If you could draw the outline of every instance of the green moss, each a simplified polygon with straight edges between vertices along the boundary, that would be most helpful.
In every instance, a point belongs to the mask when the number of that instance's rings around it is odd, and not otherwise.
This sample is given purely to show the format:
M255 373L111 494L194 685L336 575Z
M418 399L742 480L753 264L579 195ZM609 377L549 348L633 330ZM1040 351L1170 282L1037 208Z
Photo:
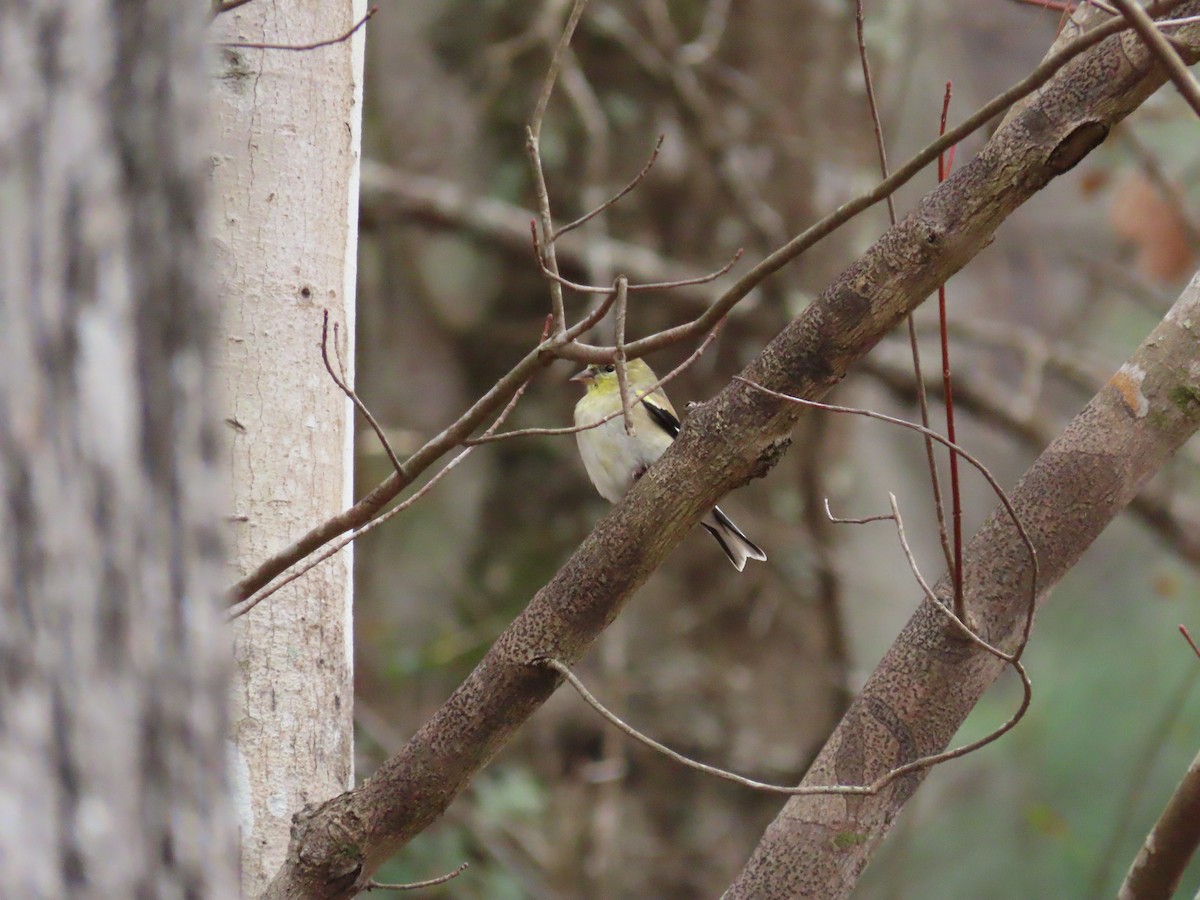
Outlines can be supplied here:
M1181 411L1188 415L1193 415L1200 411L1200 387L1190 384L1181 384L1171 388L1168 393L1171 400Z
M866 835L854 832L841 832L834 837L833 842L836 849L841 850L846 850L863 843L868 839Z

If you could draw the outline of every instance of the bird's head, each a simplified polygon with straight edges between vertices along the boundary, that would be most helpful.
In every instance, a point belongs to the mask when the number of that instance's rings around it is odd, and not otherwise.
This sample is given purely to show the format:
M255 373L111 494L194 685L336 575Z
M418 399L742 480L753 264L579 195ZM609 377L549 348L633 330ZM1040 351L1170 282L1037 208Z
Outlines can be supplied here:
M581 383L589 394L604 394L619 392L618 378L615 363L589 365L570 379L573 382ZM627 377L631 390L638 391L648 388L656 382L657 378L652 369L641 359L627 361L626 367Z

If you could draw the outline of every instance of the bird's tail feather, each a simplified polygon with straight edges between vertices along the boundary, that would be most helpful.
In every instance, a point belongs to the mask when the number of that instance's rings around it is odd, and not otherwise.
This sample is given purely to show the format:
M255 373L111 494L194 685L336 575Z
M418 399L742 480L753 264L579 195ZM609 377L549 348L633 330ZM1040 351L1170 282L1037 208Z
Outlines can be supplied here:
M748 559L766 561L766 554L744 534L738 526L718 507L714 507L712 511L701 523L714 537L737 570L742 572Z

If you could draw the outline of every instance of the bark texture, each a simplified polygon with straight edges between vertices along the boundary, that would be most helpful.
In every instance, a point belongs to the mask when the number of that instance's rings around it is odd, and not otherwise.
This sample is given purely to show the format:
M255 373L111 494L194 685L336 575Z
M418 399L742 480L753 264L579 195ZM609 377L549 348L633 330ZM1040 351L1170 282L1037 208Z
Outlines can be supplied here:
M561 570L502 635L469 678L406 746L360 787L297 817L287 861L268 891L271 897L349 897L390 853L429 824L555 688L555 678L529 663L544 655L574 664L677 542L724 493L768 471L784 451L800 411L736 383L692 412L673 448L600 523ZM985 149L886 234L777 337L742 374L764 386L812 398L819 397L908 312L987 245L995 229L1019 205L1097 146L1111 128L1164 82L1164 72L1132 38L1107 40L1067 65L1020 114L994 136ZM1178 9L1195 12L1200 4L1186 4Z
M211 399L213 307L202 250L204 72L201 57L205 10L194 2L48 0L0 7L0 343L0 652L0 895L7 897L230 897L236 892L233 827L225 776L227 646L216 614L221 582L216 437Z
M337 513L352 502L352 409L324 369L320 348L323 309L338 325L342 359L352 367L364 30L347 40L304 52L229 46L219 50L212 99L218 130L213 149L214 235L222 304L224 415L230 448L234 569L231 579L315 522ZM241 619L234 625L233 731L244 894L258 896L284 856L291 815L303 805L337 795L352 784L351 553L340 554ZM280 5L253 2L217 18L213 31L219 41L304 45L344 33L365 13L365 2L333 4L308 0Z

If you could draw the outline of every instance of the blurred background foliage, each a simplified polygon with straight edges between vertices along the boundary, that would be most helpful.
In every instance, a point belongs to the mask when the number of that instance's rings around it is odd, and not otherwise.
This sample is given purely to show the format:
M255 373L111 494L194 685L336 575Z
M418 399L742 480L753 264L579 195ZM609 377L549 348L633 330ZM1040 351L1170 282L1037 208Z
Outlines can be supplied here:
M622 271L638 282L717 269L744 246L740 270L877 179L876 152L859 68L852 2L593 0L551 104L541 144L557 221L578 216L628 181L664 134L658 165L638 189L559 248L567 277L604 285ZM1195 448L1190 448L1066 578L1040 619L1028 657L1036 697L1025 722L996 745L934 771L863 878L858 897L1109 897L1200 740L1200 664L1176 633L1177 622L1200 628L1200 535ZM703 532L687 538L576 671L610 707L681 752L758 778L794 784L919 597L890 525L829 526L821 504L849 517L882 512L895 491L928 578L942 570L920 440L879 423L809 415L782 464L724 504L771 558L738 576ZM532 195L523 131L569 3L564 0L411 0L374 18L368 41L358 345L358 388L401 452L446 426L539 338L549 299L527 241ZM1200 238L1200 168L1194 120L1168 87L1093 155L1012 217L989 248L949 284L962 441L1010 485L1156 322L1195 267ZM560 690L445 816L382 870L380 880L423 880L470 860L472 868L436 895L467 898L689 898L719 895L784 801L681 769L610 730L568 690ZM604 512L569 438L527 438L480 448L417 506L359 543L356 559L358 773L363 777L427 718ZM897 165L935 136L944 82L954 81L951 123L1027 72L1052 42L1059 15L1004 0L950 5L924 0L867 0L866 29L891 162ZM670 387L677 407L711 396L887 225L882 204L826 240L742 302L709 352ZM832 400L915 417L906 336L887 339L836 391ZM577 396L564 362L533 383L509 425L566 425ZM689 318L721 284L634 298L629 327L634 337ZM981 736L1016 708L1016 685L1001 681L959 735ZM388 462L366 430L359 441L358 480L363 492L387 475ZM967 533L995 503L977 477L965 482ZM936 373L934 309L918 313L927 373ZM931 170L896 195L900 215L934 184ZM679 346L650 360L663 373L692 350ZM986 138L979 134L957 149L962 165ZM567 297L576 315L592 300Z

